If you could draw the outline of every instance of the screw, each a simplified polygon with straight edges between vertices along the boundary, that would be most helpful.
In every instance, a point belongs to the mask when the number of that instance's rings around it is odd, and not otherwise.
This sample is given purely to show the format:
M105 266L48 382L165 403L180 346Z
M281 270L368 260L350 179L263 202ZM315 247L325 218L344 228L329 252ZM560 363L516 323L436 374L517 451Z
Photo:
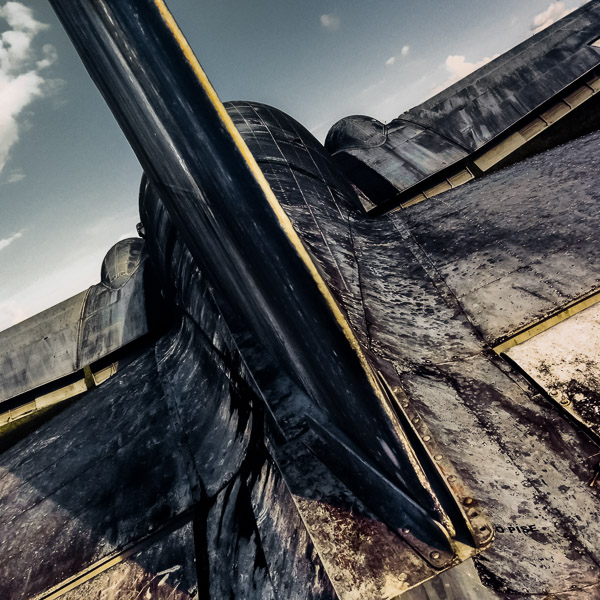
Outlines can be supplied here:
M590 488L591 487L595 487L600 476L600 463L598 463L595 468L594 474L593 475L589 483Z

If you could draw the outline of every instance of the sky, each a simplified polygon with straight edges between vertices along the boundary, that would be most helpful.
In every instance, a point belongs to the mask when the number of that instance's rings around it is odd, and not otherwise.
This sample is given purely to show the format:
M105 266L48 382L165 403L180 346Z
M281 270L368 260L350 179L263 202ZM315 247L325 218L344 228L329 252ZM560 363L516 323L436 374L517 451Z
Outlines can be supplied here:
M253 100L276 106L297 119L323 141L330 126L344 116L363 113L387 122L583 4L582 0L449 0L166 0L222 100ZM138 218L137 195L142 170L46 0L0 1L0 331L99 282L101 261L108 250L118 240L135 235Z

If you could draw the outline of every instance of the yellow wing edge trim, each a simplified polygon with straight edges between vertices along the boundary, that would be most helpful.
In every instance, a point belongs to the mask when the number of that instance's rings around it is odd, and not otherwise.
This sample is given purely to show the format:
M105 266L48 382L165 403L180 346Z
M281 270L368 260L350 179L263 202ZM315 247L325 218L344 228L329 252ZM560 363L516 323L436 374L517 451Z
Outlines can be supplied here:
M590 294L573 302L556 314L547 317L537 322L522 329L505 341L493 347L494 352L500 355L512 347L524 343L524 342L582 311L600 302L600 290L596 290Z
M55 600L61 597L115 566L128 560L136 554L152 546L152 544L182 528L192 522L193 515L186 511L178 516L174 517L169 524L142 539L127 545L122 549L114 552L85 568L81 571L63 581L57 585L35 596L30 600Z

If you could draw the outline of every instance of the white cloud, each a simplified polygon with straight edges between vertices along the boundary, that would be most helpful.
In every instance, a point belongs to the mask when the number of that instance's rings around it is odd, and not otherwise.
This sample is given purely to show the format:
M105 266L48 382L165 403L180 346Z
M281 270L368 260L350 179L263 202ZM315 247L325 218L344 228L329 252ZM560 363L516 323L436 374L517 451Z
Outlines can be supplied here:
M0 34L0 172L2 171L8 159L11 148L18 142L20 133L20 117L25 109L35 99L43 96L51 91L53 84L44 77L42 71L50 66L56 59L56 51L51 45L45 44L40 52L33 48L33 41L38 33L48 28L48 25L35 21L31 9L19 2L10 1L0 6L0 20L5 21L9 28Z
M558 1L550 4L546 10L540 13L535 16L530 27L534 34L539 32L551 25L562 18L575 10L575 8L567 8L564 2Z
M446 59L445 64L445 68L449 75L448 79L441 84L435 87L432 91L432 95L436 94L463 78L470 74L474 71L483 66L498 56L496 53L493 57L486 57L474 63L468 62L464 55L449 55Z
M38 70L44 69L50 66L56 62L57 58L57 53L55 48L50 44L43 44L42 51L44 58L40 60L35 64Z
M452 80L457 81L465 77L480 67L486 64L492 60L490 57L486 57L475 63L467 62L464 55L449 55L445 62L446 69L450 74Z
M22 237L23 233L22 231L13 234L7 238L1 239L0 240L0 251L4 249L14 242L17 239Z
M389 67L389 66L393 66L397 61L400 58L405 58L408 54L410 50L410 46L406 45L402 46L402 47L398 56L392 56L385 61L385 65Z
M24 172L20 169L15 169L8 173L6 180L7 183L16 183L24 179L26 177L25 176Z
M338 30L341 24L341 21L339 17L333 14L322 14L320 17L320 22L322 27L329 30Z
M0 7L0 16L7 21L8 25L18 31L30 31L37 32L48 28L48 25L37 22L33 17L31 9L19 2L13 1L7 1L4 6Z

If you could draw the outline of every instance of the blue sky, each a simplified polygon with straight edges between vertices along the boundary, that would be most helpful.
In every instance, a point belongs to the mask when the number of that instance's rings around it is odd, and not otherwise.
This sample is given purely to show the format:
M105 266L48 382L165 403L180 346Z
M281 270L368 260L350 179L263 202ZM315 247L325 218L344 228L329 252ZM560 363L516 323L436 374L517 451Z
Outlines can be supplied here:
M502 0L333 0L166 0L222 100L254 100L274 105L298 119L322 140L332 123L350 114L368 114L387 122L479 66L580 5L582 0ZM140 167L45 0L0 1L0 330L67 298L98 281L102 257L115 241L135 234Z

